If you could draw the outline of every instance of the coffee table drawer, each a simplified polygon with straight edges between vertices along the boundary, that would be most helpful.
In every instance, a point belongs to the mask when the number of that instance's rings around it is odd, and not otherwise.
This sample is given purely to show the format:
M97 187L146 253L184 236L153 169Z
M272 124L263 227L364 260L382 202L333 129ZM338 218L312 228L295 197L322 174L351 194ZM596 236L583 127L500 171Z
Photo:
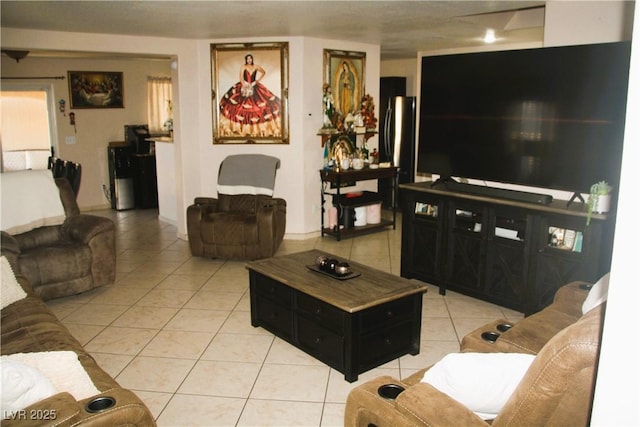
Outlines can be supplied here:
M252 285L252 291L255 291L258 296L281 302L287 306L291 306L293 293L292 289L270 278L260 274L255 274L255 282L253 287Z
M411 322L404 322L391 327L361 336L360 366L366 369L372 366L377 366L396 357L400 354L405 354L412 343L412 336L413 330Z
M286 307L282 305L265 298L257 301L256 307L257 321L261 325L275 334L285 339L290 340L293 338L293 313L290 307Z
M342 311L322 301L304 294L298 294L297 299L298 297L297 307L301 315L304 316L325 328L334 332L340 335L344 335L344 319L345 313Z
M402 298L404 299L395 300L380 306L371 308L362 314L361 321L361 327L363 332L377 329L382 325L389 326L395 323L404 321L411 318L414 313L414 298Z
M298 322L298 327L299 331L298 338L301 348L308 352L321 361L339 370L344 369L344 338L303 317L299 317Z

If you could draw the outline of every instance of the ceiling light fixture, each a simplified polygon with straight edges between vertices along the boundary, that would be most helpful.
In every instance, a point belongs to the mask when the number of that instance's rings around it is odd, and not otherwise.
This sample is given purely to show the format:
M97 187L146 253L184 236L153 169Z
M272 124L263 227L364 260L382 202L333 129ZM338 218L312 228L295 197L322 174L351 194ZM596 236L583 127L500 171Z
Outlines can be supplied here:
M20 60L25 58L29 53L29 51L17 50L8 50L2 49L2 53L6 54L9 58L16 60L17 64Z
M483 41L488 44L493 43L496 41L496 37L495 32L493 29L487 29Z

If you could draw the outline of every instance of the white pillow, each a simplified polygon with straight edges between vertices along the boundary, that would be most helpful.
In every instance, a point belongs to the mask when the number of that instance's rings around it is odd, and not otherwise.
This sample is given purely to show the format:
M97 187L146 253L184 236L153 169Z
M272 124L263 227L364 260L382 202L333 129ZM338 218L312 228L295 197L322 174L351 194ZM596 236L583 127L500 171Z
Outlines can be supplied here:
M492 419L496 417L520 382L535 358L534 355L514 353L453 353L446 356L430 368L425 374L421 382L427 383L461 403L484 419Z
M582 306L582 313L584 314L606 301L607 299L609 284L609 279L610 273L607 273L597 281L591 288Z
M2 379L1 398L1 410L3 419L20 410L30 405L55 394L56 390L50 380L40 371L24 363L4 358L0 359L0 367Z
M16 280L15 275L9 262L4 256L0 256L0 261L1 277L0 275L1 287L0 299L1 301L1 309L3 309L9 305L19 300L24 299L27 295L21 286Z
M0 360L2 364L3 374L2 395L3 393L3 410L4 408L4 396L6 388L4 382L4 367L6 362L16 362L24 364L42 373L53 386L54 392L48 396L62 392L68 392L77 400L85 399L100 393L79 361L76 353L72 351L51 351L49 352L27 353L18 353L9 355L1 356Z

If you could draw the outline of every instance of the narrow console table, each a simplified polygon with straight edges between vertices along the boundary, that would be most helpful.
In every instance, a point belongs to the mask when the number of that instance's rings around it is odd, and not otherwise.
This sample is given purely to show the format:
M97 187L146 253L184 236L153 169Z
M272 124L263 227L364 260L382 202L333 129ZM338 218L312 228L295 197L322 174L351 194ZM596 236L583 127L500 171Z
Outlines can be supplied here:
M419 354L422 311L422 297L427 289L426 285L398 277L355 262L349 262L353 272L358 272L360 276L347 280L340 280L310 270L306 265L313 265L319 256L338 258L333 255L316 250L303 252L251 262L247 264L250 280L251 322L254 327L260 326L344 374L347 381L352 382L357 380L359 374L406 354Z
M438 285L441 293L451 290L530 314L537 312L551 303L558 287L575 280L594 282L610 269L613 233L608 215L593 214L589 226L586 225L586 212L582 204L573 204L568 208L565 201L554 201L548 204L528 202L459 192L432 186L431 182L401 184L402 202L402 234L401 275Z
M321 235L330 235L335 237L338 241L343 237L353 236L381 229L388 226L396 227L396 211L398 183L398 167L392 167L370 168L366 167L360 170L351 169L342 171L338 171L331 169L320 169L321 187ZM380 223L341 229L339 225L334 229L330 227L325 227L324 217L325 209L325 196L333 196L333 203L341 208L352 208L377 203L382 201L378 193L365 191L361 197L353 198L346 198L344 194L341 195L341 189L347 185L354 185L357 181L375 180L392 178L393 184L392 220L381 219ZM327 188L328 183L337 190L335 194L329 192Z

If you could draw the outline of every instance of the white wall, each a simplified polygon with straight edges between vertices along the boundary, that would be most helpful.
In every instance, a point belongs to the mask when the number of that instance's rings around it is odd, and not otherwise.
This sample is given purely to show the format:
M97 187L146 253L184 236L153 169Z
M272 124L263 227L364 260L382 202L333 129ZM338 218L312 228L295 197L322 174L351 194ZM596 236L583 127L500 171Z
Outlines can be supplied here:
M637 224L638 201L636 188L640 177L638 162L640 158L640 124L637 119L640 115L640 48L637 41L640 37L640 10L636 9L634 14L632 2L601 1L597 2L571 2L553 1L547 3L547 16L545 28L545 45L549 46L614 41L633 38L631 63L623 153L610 284L591 420L591 426L640 426L640 367L637 360L640 349L640 343L636 338L639 322L637 311L640 289L634 281L637 274L637 246L640 239L640 230ZM632 33L632 19L637 24Z
M626 122L624 152L622 164L610 284L592 414L591 426L640 426L640 366L637 361L640 350L640 342L637 338L637 333L640 322L638 314L638 304L640 300L640 288L637 283L638 267L638 242L640 242L640 230L637 219L640 206L638 199L637 184L640 180L640 169L637 164L640 157L640 124L637 119L640 115L640 45L635 41L632 46L632 51ZM635 40L640 40L640 25L637 25L633 32ZM635 12L635 21L640 24L640 7Z
M380 77L406 77L406 96L417 96L419 87L418 72L418 60L415 58L407 59L387 60L381 62Z
M546 1L545 10L544 45L548 47L555 46L585 44L611 42L630 39L633 25L633 1L604 0L594 1L556 1Z
M3 46L19 49L38 49L72 51L137 53L170 55L177 60L177 69L172 72L174 84L174 137L178 234L186 236L185 210L195 196L215 194L217 172L220 161L228 154L250 151L278 156L281 160L281 168L277 174L275 195L287 199L287 238L296 238L318 233L320 227L319 170L322 165L321 139L316 134L321 125L322 72L323 48L366 52L365 90L378 100L379 94L380 49L378 45L295 37L276 37L235 40L192 40L25 30L1 28ZM211 123L211 76L210 43L279 41L289 42L289 103L290 145L213 145ZM371 146L377 146L377 137L371 140Z

